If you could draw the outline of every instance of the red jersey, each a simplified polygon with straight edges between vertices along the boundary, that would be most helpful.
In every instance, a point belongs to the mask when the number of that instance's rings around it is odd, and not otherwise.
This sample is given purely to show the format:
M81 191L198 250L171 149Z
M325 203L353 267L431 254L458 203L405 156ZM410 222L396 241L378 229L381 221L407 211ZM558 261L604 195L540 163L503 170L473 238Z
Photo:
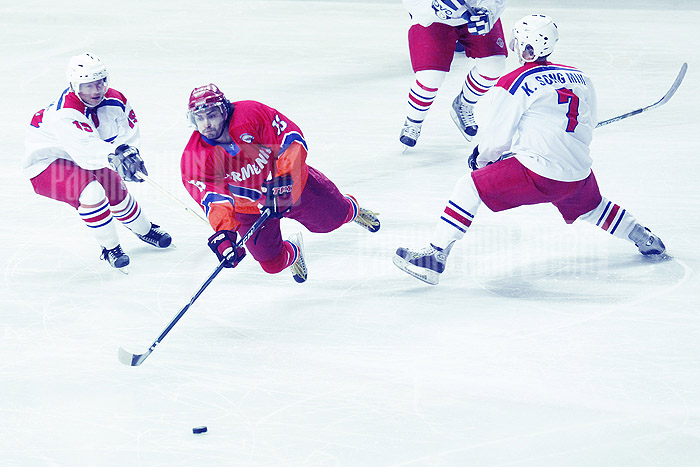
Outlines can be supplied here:
M217 143L204 137L195 129L181 157L181 170L182 180L188 192L203 208L214 230L230 229L235 231L240 224L236 219L235 213L260 214L259 205L264 203L264 196L260 185L271 176L291 174L294 182L292 196L294 201L298 200L309 176L306 162L307 146L300 128L277 110L256 101L239 101L232 103L232 114L229 119L228 134L233 139L233 143Z

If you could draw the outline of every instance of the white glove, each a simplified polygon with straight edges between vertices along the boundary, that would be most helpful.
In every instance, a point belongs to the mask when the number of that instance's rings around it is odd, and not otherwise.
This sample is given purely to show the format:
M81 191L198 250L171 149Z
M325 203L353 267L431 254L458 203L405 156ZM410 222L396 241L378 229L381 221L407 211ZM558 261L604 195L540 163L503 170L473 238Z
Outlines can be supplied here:
M467 30L472 35L484 35L490 32L494 22L490 11L485 8L478 8L474 9L470 9L462 15L462 18L467 21Z

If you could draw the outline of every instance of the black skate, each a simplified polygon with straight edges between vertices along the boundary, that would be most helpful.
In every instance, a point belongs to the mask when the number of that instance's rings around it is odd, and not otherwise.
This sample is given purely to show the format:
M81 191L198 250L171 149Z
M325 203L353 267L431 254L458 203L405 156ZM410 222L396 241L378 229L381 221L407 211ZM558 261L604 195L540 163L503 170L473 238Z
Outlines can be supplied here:
M411 120L407 118L401 131L399 140L405 147L404 149L415 146L418 138L420 136L422 123L418 123Z
M151 228L147 234L143 235L136 234L138 238L147 243L158 248L166 248L171 245L172 240L171 236L166 232L161 229L158 225L151 223Z
M120 245L115 246L117 247L111 249L103 248L100 259L104 259L114 268L120 270L124 268L129 265L130 261L129 257L124 253ZM125 270L121 271L125 273Z
M442 249L431 244L430 246L419 250L413 250L401 247L397 249L393 262L398 268L422 281L432 285L437 285L439 281L439 276L445 269L446 261L450 251L454 242L451 242L446 248Z

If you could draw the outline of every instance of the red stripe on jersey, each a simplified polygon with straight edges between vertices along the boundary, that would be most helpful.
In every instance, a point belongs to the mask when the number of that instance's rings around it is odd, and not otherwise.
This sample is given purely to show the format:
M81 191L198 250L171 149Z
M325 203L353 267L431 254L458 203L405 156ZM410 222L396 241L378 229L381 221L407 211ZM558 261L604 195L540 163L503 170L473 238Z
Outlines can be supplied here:
M448 206L449 207L446 207L444 211L446 214L465 226L468 227L471 225L472 221L468 218L460 214Z
M418 81L416 81L416 84L422 89L429 92L437 92L438 90L438 88L432 88L425 86L421 83Z
M552 66L569 69L576 71L579 71L576 67L565 65L561 65L546 61L547 62L529 62L516 69L509 73L502 76L497 83L496 86L509 90L522 74L533 68L543 66Z
M126 104L127 100L125 96L120 92L112 88L109 88L106 93L105 95L105 99L109 98L116 99L120 101L124 104Z
M619 205L615 204L612 209L610 213L601 227L602 229L607 231L610 226L614 220L616 216L619 209Z
M69 108L74 109L83 114L84 114L87 107L78 97L73 91L69 91L71 92L66 93L63 101L62 108Z

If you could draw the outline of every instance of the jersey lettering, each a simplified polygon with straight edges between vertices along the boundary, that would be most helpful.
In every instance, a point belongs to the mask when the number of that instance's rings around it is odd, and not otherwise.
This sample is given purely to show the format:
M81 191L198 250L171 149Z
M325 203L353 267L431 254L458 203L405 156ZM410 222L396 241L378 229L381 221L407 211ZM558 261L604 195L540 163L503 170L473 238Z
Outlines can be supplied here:
M566 115L568 119L568 123L566 129L567 132L574 132L578 122L577 118L579 114L578 110L579 104L579 99L571 89L565 88L560 88L556 90L558 95L558 104L565 105L563 104L568 104L568 109Z
M92 127L88 124L83 122L81 122L74 120L72 123L80 130L85 131L89 133L92 133L93 131Z
M203 182L195 180L189 180L188 183L193 185L194 186L201 192L202 192L205 190L206 186Z
M133 110L132 109L129 113L128 118L128 123L130 127L130 128L134 128L135 125L138 121Z
M277 128L277 134L278 136L282 134L287 127L287 123L283 120L280 119L279 115L275 115L274 119L271 123L273 127Z

